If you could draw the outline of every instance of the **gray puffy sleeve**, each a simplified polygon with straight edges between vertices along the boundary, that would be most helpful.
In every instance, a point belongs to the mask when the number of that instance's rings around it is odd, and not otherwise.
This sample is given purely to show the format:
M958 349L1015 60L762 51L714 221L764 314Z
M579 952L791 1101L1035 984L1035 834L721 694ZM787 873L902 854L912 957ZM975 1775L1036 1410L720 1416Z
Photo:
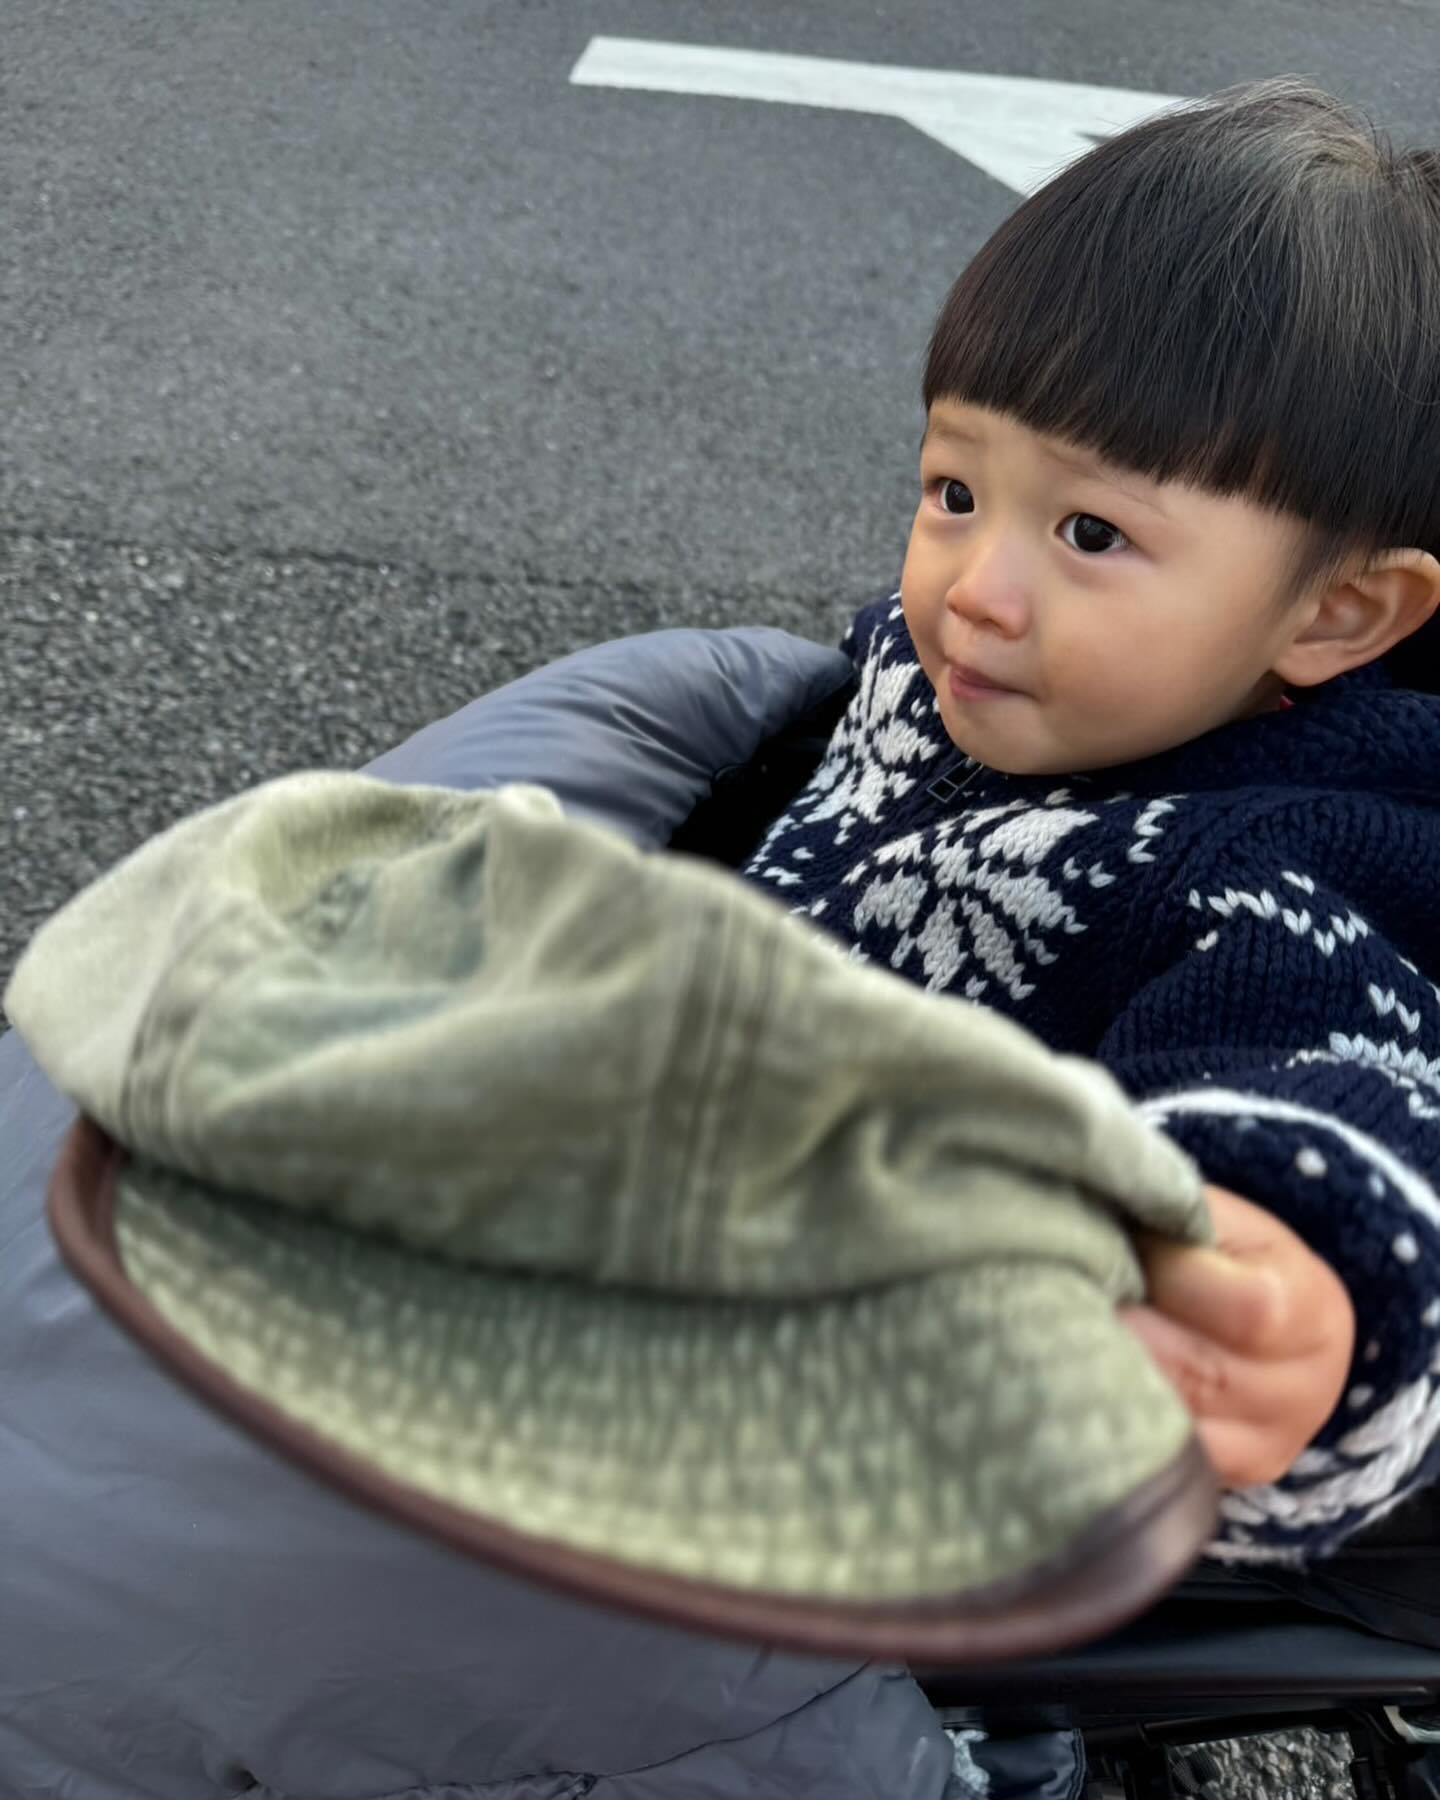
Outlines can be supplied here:
M853 672L843 653L771 627L725 630L677 629L617 640L582 650L481 697L372 762L364 772L396 783L450 786L470 790L526 780L551 788L567 810L619 830L644 849L663 846L705 796L719 770L748 762L762 743L840 688Z

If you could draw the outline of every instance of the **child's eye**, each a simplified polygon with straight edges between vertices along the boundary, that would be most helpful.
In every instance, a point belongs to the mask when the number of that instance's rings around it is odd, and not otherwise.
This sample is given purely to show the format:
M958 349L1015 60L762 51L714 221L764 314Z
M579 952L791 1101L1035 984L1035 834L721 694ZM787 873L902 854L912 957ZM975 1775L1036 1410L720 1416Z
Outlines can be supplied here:
M1068 516L1060 526L1062 538L1072 547L1082 552L1097 554L1116 549L1128 547L1129 541L1117 527L1093 515L1081 513Z
M953 516L958 516L971 513L975 510L974 496L967 485L961 481L952 478L942 480L938 487L938 500L942 511Z

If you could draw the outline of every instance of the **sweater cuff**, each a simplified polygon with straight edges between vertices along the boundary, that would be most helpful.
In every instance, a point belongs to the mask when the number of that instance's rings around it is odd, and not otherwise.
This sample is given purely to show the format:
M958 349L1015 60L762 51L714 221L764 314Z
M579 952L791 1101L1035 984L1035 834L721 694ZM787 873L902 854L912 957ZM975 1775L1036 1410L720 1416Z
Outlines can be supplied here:
M1274 1212L1337 1270L1350 1292L1357 1319L1356 1351L1345 1394L1334 1414L1291 1471L1279 1482L1226 1494L1222 1506L1222 1532L1207 1554L1231 1561L1291 1561L1326 1555L1440 1474L1440 1197L1433 1183L1383 1141L1333 1113L1263 1088L1267 1078L1259 1072L1253 1091L1207 1083L1140 1102L1140 1112L1192 1154L1207 1178Z

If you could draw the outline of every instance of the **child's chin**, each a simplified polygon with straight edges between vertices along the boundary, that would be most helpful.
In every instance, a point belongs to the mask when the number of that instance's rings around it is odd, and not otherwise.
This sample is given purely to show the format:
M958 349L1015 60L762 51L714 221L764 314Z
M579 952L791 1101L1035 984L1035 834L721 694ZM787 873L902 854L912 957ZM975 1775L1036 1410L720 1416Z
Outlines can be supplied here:
M952 730L947 721L947 734L957 750L995 772L1019 777L1071 773L1070 767L1053 755L1048 758L1038 749L1027 752L1022 748L987 740L981 733Z
M955 719L942 701L940 715L950 741L959 752L998 772L1016 775L1046 772L1040 766L1044 758L1032 751L1028 756L1023 746L1004 743L1004 734L976 729L971 721Z

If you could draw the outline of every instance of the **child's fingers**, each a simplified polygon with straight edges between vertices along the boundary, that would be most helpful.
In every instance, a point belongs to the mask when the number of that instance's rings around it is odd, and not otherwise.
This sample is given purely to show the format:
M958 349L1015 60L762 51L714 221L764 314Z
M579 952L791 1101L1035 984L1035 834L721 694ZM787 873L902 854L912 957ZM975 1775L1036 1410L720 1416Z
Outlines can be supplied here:
M1247 1371L1240 1360L1211 1340L1207 1340L1146 1307L1122 1308L1121 1318L1142 1341L1189 1411L1198 1437L1223 1487L1238 1488L1279 1480L1288 1470L1306 1441L1271 1415L1273 1392L1257 1392L1245 1379ZM1246 1416L1258 1406L1262 1417Z
M1289 1263L1282 1266L1239 1261L1224 1251L1150 1239L1141 1244L1149 1304L1167 1317L1249 1355L1260 1356L1290 1348L1295 1329L1296 1274L1304 1275Z
M1206 1190L1217 1234L1218 1248L1197 1248L1149 1236L1140 1244L1150 1302L1164 1312L1251 1356L1294 1357L1353 1336L1353 1315L1348 1296L1336 1272L1275 1214L1213 1183Z
M1277 1482L1292 1468L1298 1450L1272 1431L1249 1422L1226 1419L1196 1421L1197 1435L1223 1486L1229 1490Z
M1337 1273L1276 1217L1224 1189L1209 1188L1220 1249L1186 1246L1151 1237L1139 1246L1147 1278L1148 1304L1123 1308L1120 1314L1179 1393L1223 1482L1233 1487L1280 1479L1338 1404L1352 1359L1355 1330L1353 1305Z
M1299 1434L1299 1445L1328 1416L1329 1400L1318 1390L1310 1358L1264 1361L1249 1356L1147 1305L1121 1309L1122 1320L1138 1336L1198 1421L1226 1421Z
M1252 1377L1254 1368L1220 1342L1185 1325L1150 1305L1123 1307L1119 1316L1144 1345L1179 1394L1189 1411L1198 1420L1266 1414L1269 1409L1263 1395L1257 1398Z

